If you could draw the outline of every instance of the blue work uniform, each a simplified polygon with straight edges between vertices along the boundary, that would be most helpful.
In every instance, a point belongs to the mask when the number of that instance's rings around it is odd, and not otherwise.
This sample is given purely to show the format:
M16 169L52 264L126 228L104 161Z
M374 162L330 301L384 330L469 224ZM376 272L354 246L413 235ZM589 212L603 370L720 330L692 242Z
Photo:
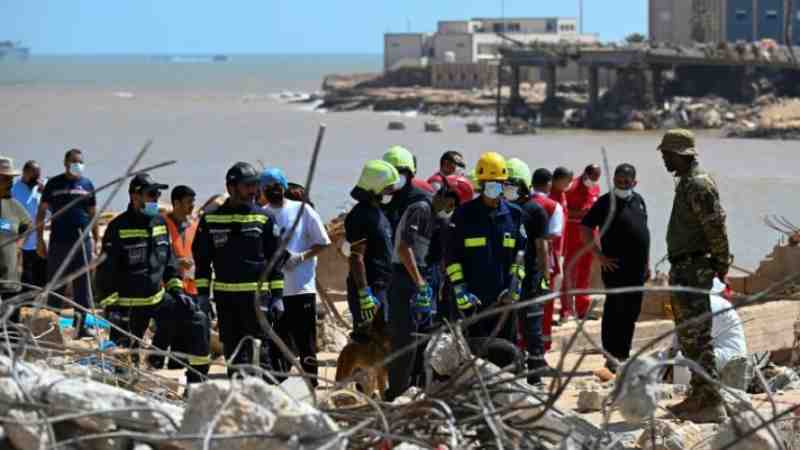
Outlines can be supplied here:
M484 204L481 197L467 203L456 210L451 220L446 255L446 264L448 277L453 284L465 283L468 291L479 298L482 304L477 309L477 313L493 306L502 292L509 287L512 279L511 270L517 251L525 251L527 239L523 224L524 213L519 207L501 199L498 208L492 208ZM470 327L468 333L471 338L489 337L501 317L497 315L483 320ZM516 340L514 321L508 318L497 336L512 342Z

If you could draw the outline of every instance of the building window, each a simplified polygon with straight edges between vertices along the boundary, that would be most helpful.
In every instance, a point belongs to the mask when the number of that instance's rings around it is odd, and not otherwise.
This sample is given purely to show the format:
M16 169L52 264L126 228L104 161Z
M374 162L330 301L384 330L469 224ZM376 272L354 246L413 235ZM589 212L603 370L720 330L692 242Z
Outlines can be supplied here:
M400 44L396 42L395 42L391 44L391 47L395 48L400 47Z
M769 19L777 19L778 15L778 14L777 10L767 10L766 13L766 17Z
M507 31L512 32L519 32L521 31L521 27L519 23L509 23L511 24L507 24Z
M747 19L747 11L743 9L737 9L735 13L736 15L736 19L740 21L743 21Z
M557 21L555 20L549 19L551 20L547 20L545 27L545 31L548 33L553 33L557 32Z
M452 82L454 81L454 77L453 73L449 73L448 75L448 79L451 83Z

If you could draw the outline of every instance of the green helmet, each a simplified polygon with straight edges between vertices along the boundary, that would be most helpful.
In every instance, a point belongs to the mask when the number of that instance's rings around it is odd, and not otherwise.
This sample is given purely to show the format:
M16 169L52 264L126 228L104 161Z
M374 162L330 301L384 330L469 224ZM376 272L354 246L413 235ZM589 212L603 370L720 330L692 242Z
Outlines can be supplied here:
M478 179L477 174L476 168L471 168L466 175L467 178L470 182L474 190L476 191L480 190L480 183Z
M523 161L517 158L512 158L507 161L507 165L509 173L509 180L521 180L528 189L531 189L532 178L532 174L528 165Z
M400 169L405 168L409 170L413 173L416 173L416 169L412 153L404 147L396 145L389 148L389 149L383 156L383 161L387 162L399 170Z
M387 188L397 183L400 177L398 171L390 164L381 160L370 160L363 167L357 186L362 189L375 194L381 194Z

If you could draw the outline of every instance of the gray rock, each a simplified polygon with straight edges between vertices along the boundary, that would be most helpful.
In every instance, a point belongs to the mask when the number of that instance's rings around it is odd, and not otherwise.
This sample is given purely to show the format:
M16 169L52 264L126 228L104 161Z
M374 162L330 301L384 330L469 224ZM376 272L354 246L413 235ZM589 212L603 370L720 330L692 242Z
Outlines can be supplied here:
M746 390L752 380L753 374L753 367L748 356L743 357L737 357L732 359L724 366L720 372L720 380L722 384L740 390Z
M607 398L608 391L590 390L580 391L577 404L577 411L583 413L598 411L602 410L603 401Z
M146 443L136 442L133 447L133 450L153 450L152 446Z
M624 418L632 423L639 423L653 417L658 406L659 394L656 365L659 363L651 357L642 357L630 361L618 370L615 385L615 391L616 397L612 397Z
M730 388L727 388L720 391L723 401L731 414L735 415L743 412L752 411L753 408L750 394L743 391Z
M5 423L5 428L9 439L14 448L18 450L44 450L51 445L50 435L45 425L34 424L42 418L34 412L15 409L11 409L7 414L10 419L14 421Z
M764 422L753 412L744 412L730 419L722 425L712 441L712 448L727 448L731 450L777 450L783 448L782 439L775 427L771 425L763 426ZM759 427L761 429L744 438L745 434ZM765 420L769 420L768 415Z
M707 427L703 428L691 422L686 422L678 423L657 419L649 425L645 427L644 431L640 436L637 442L637 447L643 450L683 450L687 449L698 450L710 450L709 441L709 437L713 436L716 427L711 428Z
M430 364L435 372L440 375L447 376L454 374L461 366L472 358L471 351L463 339L458 339L451 334L444 333L430 340L424 353L430 357Z
M297 445L297 439L301 437L312 446L320 445L331 439L330 434L338 431L338 425L330 418L307 403L294 400L278 387L267 385L263 380L253 377L242 380L215 380L200 384L191 390L186 411L186 418L181 428L181 433L207 433L214 417L219 414L219 418L214 427L213 432L218 435L252 432L267 433L272 437L214 440L210 448L219 450L288 449ZM327 448L344 449L347 445L346 438L340 438ZM203 441L192 441L191 446L196 449L203 448ZM317 436L320 441L312 445Z

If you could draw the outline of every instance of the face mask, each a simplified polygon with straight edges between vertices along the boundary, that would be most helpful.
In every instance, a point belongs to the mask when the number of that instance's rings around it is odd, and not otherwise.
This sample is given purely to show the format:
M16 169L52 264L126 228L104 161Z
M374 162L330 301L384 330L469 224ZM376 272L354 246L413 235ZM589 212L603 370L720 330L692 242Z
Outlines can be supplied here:
M614 191L615 195L620 199L624 200L629 198L633 195L633 190L631 189L625 189L615 188Z
M71 163L69 166L69 173L74 176L78 177L82 176L85 167L83 163Z
M486 182L484 188L483 193L487 198L492 199L496 199L500 197L503 192L503 185L498 182Z
M401 189L406 186L408 180L406 176L401 174L397 182L395 185L397 189Z
M588 188L592 188L596 186L598 182L592 180L588 178L585 178L583 181L584 185Z
M393 195L394 194L383 194L381 198L381 203L385 205L390 203L392 201Z
M439 211L437 215L439 219L448 220L452 217L454 211L446 212L448 211Z
M143 210L143 214L149 217L154 217L158 215L159 213L159 206L157 202L146 202Z
M517 187L515 186L504 186L503 190L503 194L505 198L509 201L515 201L519 199L519 191Z

